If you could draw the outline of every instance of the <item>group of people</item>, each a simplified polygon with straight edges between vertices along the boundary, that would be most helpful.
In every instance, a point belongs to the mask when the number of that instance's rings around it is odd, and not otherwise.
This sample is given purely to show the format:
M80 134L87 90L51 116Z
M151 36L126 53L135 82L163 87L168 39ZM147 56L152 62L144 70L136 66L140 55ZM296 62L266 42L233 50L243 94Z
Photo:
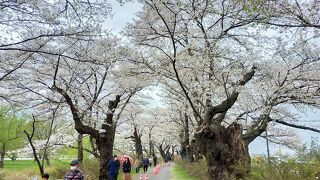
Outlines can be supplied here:
M120 165L120 161L118 159L117 155L114 155L113 159L109 161L108 166L108 180L117 180L118 175L119 173ZM123 179L126 180L132 180L130 173L131 173L131 163L129 159L130 158L126 158L122 165Z
M72 160L70 164L70 168L66 173L64 177L64 180L84 180L84 176L83 172L79 169L79 162L76 160ZM120 166L120 162L117 156L118 155L114 155L112 159L108 162L108 180L117 180L119 174ZM123 180L132 180L130 173L131 173L131 163L129 158L125 158L125 160L122 164ZM139 170L141 166L142 165L144 172L148 172L148 167L152 165L151 160L147 159L149 158L144 158L141 163L138 158L134 161L134 166L136 170L136 173L139 173ZM45 173L42 176L42 180L48 180L49 178L49 174ZM157 163L156 159L152 161L154 161L154 167Z
M135 166L136 173L139 173L141 165L143 168L144 173L148 171L148 167L150 166L151 167L152 165L152 160L154 165L155 167L157 164L157 160L156 156L154 159L153 157L153 161L151 158L149 160L146 156L146 158L143 158L141 163L138 157L137 159L136 159L134 163L134 168Z
M64 177L64 180L84 180L84 175L80 169L79 171L79 164L77 160L73 160L70 164L71 167ZM108 167L107 165L108 171L108 180L117 180L119 173L120 166L120 162L116 154L115 156L114 154L113 159L111 159L108 163ZM123 180L132 180L130 173L131 173L131 163L129 159L130 158L126 158L124 162L122 164Z

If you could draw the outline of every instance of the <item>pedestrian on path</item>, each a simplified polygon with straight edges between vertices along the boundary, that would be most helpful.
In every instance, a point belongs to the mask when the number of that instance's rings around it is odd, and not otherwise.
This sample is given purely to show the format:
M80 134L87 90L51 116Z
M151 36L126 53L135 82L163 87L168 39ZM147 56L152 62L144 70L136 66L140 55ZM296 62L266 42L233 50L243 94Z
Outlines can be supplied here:
M153 156L153 160L154 168L157 164L157 157L155 156Z
M123 180L132 180L130 173L131 173L131 163L129 159L130 158L126 158L126 159L123 163L122 167L123 171Z
M113 159L109 161L108 166L108 180L117 180L118 175L120 166L120 162L117 157L117 155L114 155Z
M143 159L143 166L144 172L147 172L148 170L149 163L149 159L147 157Z
M140 162L139 158L136 158L135 163L134 161L134 165L136 173L137 174L138 174L140 169Z
M72 160L70 164L70 170L68 171L67 172L64 177L64 180L84 180L84 176L83 172L79 169L79 165L80 166L77 160Z

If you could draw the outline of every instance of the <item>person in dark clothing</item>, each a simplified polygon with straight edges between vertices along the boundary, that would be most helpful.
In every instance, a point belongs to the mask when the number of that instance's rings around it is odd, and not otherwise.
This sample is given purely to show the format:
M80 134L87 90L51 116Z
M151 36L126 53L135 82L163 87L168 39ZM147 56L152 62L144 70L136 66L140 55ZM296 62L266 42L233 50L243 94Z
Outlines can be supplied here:
M122 167L124 175L124 178L122 179L127 180L131 180L131 175L130 177L131 169L131 163L129 159L130 158L126 158L126 159L123 163Z
M69 171L65 174L64 179L65 180L84 180L84 174L79 169L79 164L77 160L72 160L70 164L70 166L71 166Z
M118 178L120 167L120 162L118 158L117 157L116 161L118 169L116 176L116 180Z
M120 162L117 157L117 154L116 156L115 154L113 159L109 161L108 166L108 180L117 180L117 176L118 176L120 166Z
M129 158L126 158L126 159L123 164L122 169L123 169L123 173L131 173L131 164Z
M149 163L149 159L148 158L144 158L143 161L143 166L144 172L147 172L148 170Z
M158 165L157 164L157 158L158 157L154 156L153 157L154 166Z

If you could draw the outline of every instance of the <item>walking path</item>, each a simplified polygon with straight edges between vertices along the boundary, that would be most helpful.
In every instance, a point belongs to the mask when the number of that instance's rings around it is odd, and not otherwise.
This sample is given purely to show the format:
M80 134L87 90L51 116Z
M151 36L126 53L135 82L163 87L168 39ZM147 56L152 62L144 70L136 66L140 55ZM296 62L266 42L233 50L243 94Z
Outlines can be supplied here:
M141 169L140 173L134 176L133 179L134 180L139 180L141 179L140 176L142 177L142 180L166 180L170 180L170 167L173 165L169 166L163 165L165 166L161 166L158 173L155 175L153 175L153 171L154 167L148 169L147 173L143 173L143 169ZM146 179L146 175L147 175L147 179Z

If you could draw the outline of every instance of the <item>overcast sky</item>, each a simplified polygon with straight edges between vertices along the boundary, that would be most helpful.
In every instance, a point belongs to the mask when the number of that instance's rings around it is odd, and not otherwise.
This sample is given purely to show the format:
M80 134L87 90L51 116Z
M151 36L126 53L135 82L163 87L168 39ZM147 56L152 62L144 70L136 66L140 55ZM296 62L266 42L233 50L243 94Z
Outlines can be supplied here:
M136 17L135 14L142 8L141 4L135 1L126 3L124 5L120 5L116 0L112 0L113 18L107 19L104 27L109 29L116 34L119 35L119 33L125 26L127 22L132 22L132 19ZM297 124L311 126L315 128L320 128L320 110L315 110L309 112L305 114L301 114L300 117L303 122ZM249 149L251 155L262 154L266 155L266 140L262 138L257 138L254 142L250 144ZM314 132L302 130L298 130L293 128L288 128L294 130L299 136L302 144L305 143L310 143L312 135L314 137L320 138L320 134ZM285 154L294 154L294 152L282 146L277 145L270 143L270 149L271 155L275 154L275 153L280 151ZM307 121L313 121L312 124L305 122ZM155 97L155 99L159 99L159 97ZM284 126L279 125L280 128Z
M114 0L111 0L112 6L112 11L113 17L108 18L106 21L104 28L110 29L113 32L117 34L123 29L128 22L132 22L132 19L136 17L135 15L138 11L142 9L142 5L139 3L135 1L131 2L128 2L123 5L119 5L121 4Z

